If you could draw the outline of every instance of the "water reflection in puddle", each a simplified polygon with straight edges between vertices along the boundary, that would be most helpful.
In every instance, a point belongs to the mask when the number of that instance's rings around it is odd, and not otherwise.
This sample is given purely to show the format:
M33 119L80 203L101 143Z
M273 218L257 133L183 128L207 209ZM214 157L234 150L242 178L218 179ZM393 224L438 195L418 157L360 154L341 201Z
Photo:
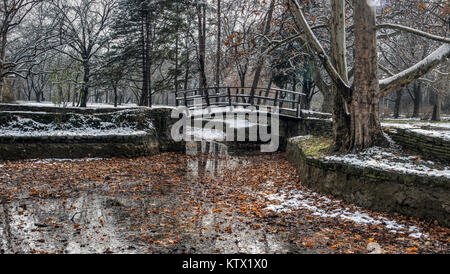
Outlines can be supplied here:
M78 182L83 190L70 192L69 197L61 198L25 197L10 201L3 197L0 207L0 253L174 253L286 253L289 249L280 235L268 233L262 229L256 230L249 227L257 220L239 215L237 206L228 198L229 193L236 193L236 186L221 186L222 176L230 176L235 168L251 163L253 158L244 156L230 156L228 147L224 144L212 141L188 142L185 149L188 157L151 164L162 166L174 166L185 173L177 175L182 179L178 182L171 178L163 179L160 173L149 181L161 180L157 185L139 181ZM60 164L62 168L70 168L78 162L41 161L38 165L28 168L41 168L47 164L51 166ZM245 195L252 188L242 188L238 194ZM223 202L218 202L217 197L223 197ZM119 192L112 195L107 194L112 191ZM49 183L43 179L43 184Z

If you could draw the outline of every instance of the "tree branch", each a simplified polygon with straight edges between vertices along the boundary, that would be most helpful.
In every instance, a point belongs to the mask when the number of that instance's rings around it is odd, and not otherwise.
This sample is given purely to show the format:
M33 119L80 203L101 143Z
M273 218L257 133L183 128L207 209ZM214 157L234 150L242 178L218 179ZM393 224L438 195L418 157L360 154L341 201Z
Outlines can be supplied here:
M443 62L450 57L450 44L444 44L428 56L421 61L409 68L395 75L385 79L380 80L380 98L384 97L390 93L399 89L407 85L415 80L419 78Z
M443 37L435 35L425 32L415 29L409 27L396 24L384 23L386 24L381 24L377 25L377 30L385 28L390 29L394 29L403 31L417 35L425 37L429 39L446 43L450 43L450 38Z
M296 19L296 23L300 29L304 30L306 38L318 55L318 56L330 77L337 86L337 90L347 103L350 103L352 98L352 90L350 86L346 84L333 65L331 60L329 56L328 56L309 25L304 16L300 6L297 0L289 0L290 8L293 14Z

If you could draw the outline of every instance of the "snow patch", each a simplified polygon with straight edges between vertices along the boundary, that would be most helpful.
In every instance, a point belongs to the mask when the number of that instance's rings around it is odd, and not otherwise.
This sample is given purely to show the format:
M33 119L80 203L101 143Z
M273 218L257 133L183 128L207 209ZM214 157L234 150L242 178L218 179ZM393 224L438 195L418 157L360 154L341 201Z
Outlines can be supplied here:
M377 147L373 147L357 154L348 154L342 155L324 156L323 159L329 161L340 162L357 166L374 168L375 169L387 170L399 172L406 174L424 175L440 177L441 176L450 178L450 168L447 166L437 169L437 165L431 161L425 161L413 156L400 156L395 154L395 152L384 148Z
M225 140L226 136L226 134L222 131L221 131L214 129L209 129L203 128L205 129L192 127L187 127L186 132L186 136L192 136L197 139L202 140L218 141Z
M294 191L282 191L276 194L265 195L267 199L274 203L268 205L264 210L280 213L289 212L296 209L305 209L312 212L310 213L314 216L318 216L324 218L339 218L345 220L351 221L357 224L370 225L378 225L383 226L391 232L396 234L401 233L407 234L411 237L418 238L427 237L426 235L422 234L421 229L415 226L406 227L405 225L400 224L396 221L382 216L371 216L364 210L362 208L356 207L352 209L342 206L342 201L338 200L332 200L327 197L314 192L298 190Z

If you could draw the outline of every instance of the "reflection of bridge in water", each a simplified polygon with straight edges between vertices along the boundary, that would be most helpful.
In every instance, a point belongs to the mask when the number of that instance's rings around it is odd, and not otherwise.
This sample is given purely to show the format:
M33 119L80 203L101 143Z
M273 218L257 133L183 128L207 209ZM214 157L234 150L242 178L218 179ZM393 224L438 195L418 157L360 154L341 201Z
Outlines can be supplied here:
M153 101L155 105L185 106L191 109L197 108L220 107L252 107L258 111L260 109L268 110L270 112L277 107L281 116L297 119L301 118L302 110L301 106L302 102L302 97L306 95L299 92L281 89L271 88L232 87L210 87L208 88L201 88L188 90L172 91L153 95Z

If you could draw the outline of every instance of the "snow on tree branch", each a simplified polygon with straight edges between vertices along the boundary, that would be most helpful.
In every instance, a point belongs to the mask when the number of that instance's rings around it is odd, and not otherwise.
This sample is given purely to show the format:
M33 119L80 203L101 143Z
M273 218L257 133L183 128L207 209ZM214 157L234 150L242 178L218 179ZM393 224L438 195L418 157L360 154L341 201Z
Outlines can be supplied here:
M424 75L429 71L437 66L448 58L450 57L450 44L444 44L424 59L411 67L395 75L382 80L380 80L380 98L387 96L388 94L401 88L405 86Z
M435 35L425 32L412 28L405 26L396 24L384 23L386 24L381 24L377 25L377 30L382 29L394 29L403 31L417 35L422 36L429 39L447 43L450 43L450 38L443 37Z

